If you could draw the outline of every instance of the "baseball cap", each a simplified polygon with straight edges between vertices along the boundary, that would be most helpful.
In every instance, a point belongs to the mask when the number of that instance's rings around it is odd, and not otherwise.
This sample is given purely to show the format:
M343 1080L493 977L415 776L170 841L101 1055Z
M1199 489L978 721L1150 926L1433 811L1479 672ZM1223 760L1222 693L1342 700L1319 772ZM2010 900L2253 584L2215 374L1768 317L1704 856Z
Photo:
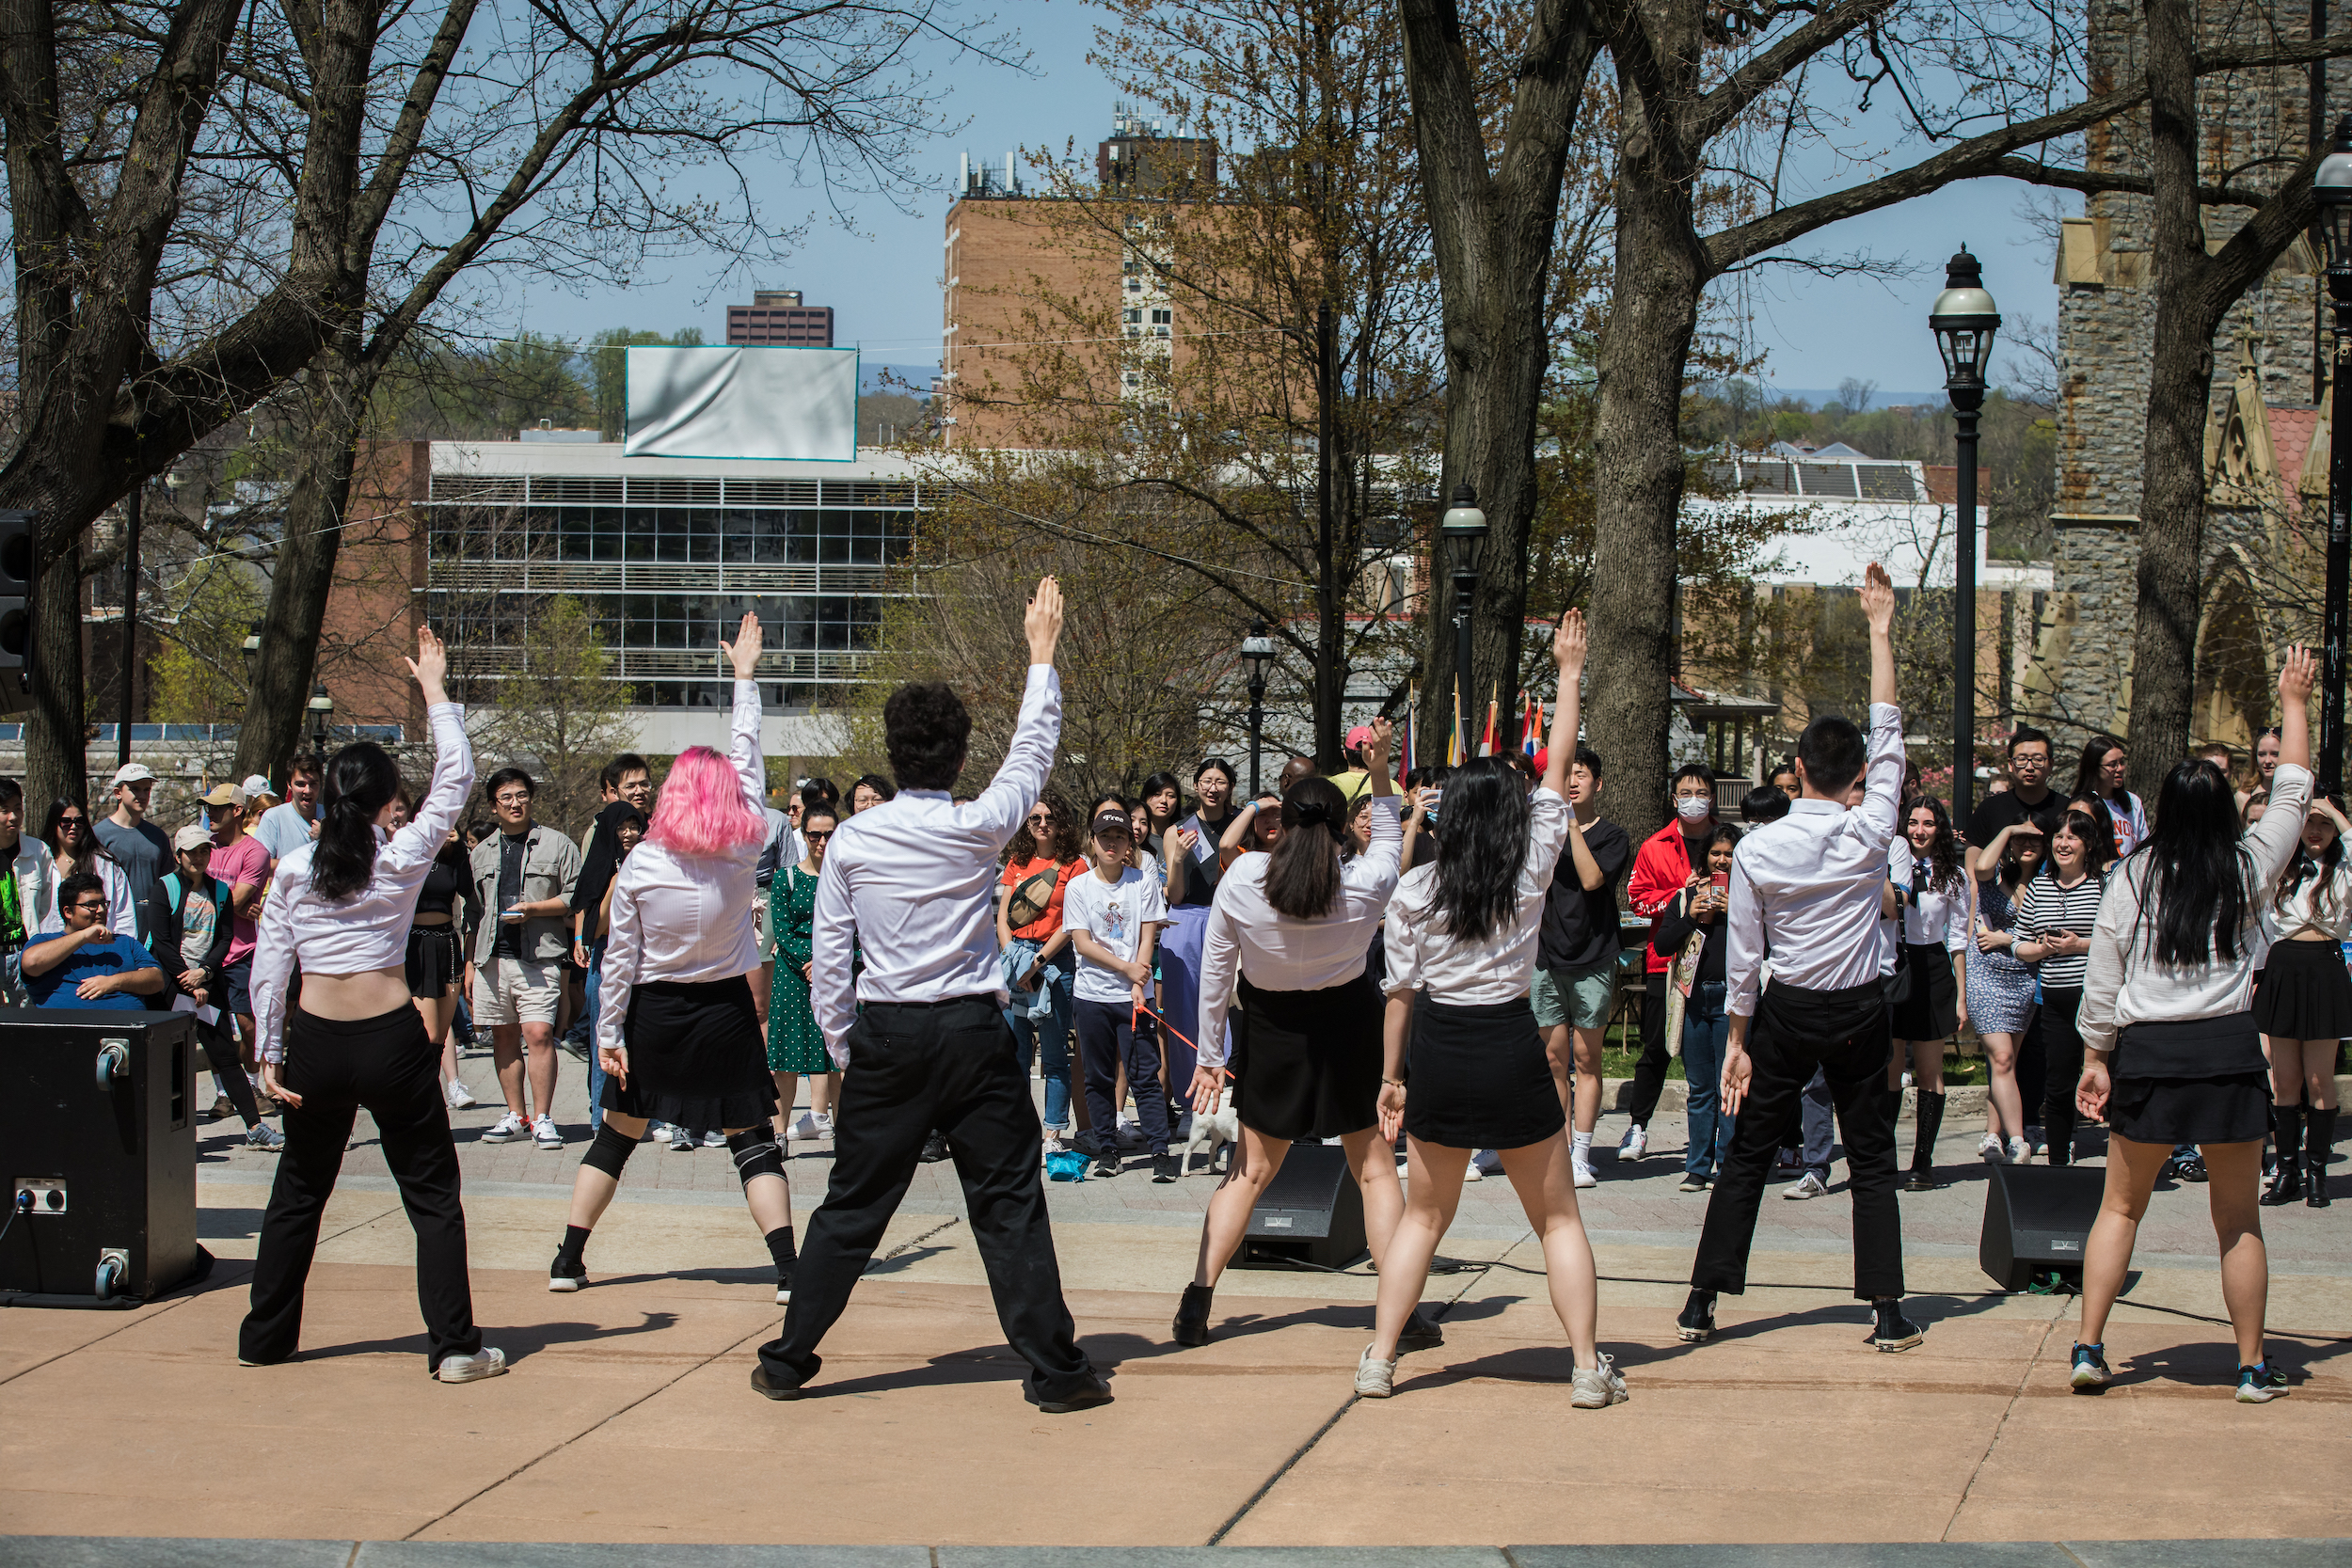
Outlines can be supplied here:
M1343 744L1345 749L1354 750L1368 746L1374 740L1375 733L1371 726L1359 725L1349 730L1345 736Z
M1097 834L1106 832L1116 832L1125 833L1131 831L1129 817L1125 812L1114 808L1105 810L1096 815L1090 830Z
M246 802L245 791L236 785L223 782L199 798L202 804L213 808L242 807Z
M173 847L176 852L191 852L199 847L209 848L215 846L212 832L201 825L190 824L178 830L173 838Z
M240 787L247 800L264 797L274 800L280 799L279 794L265 777L257 774L246 778Z
M116 785L144 782L153 782L156 777L146 766L135 763L132 763L119 768L113 776L112 783Z

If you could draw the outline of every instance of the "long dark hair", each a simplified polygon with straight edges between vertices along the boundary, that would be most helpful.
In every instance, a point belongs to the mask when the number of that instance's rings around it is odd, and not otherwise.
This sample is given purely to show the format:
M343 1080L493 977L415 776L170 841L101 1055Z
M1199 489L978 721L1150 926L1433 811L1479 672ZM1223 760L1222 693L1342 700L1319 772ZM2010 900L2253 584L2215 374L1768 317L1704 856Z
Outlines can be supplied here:
M2073 793L2078 797L2088 796L2123 807L2128 790L2121 790L2111 795L2104 789L2101 775L2104 761L2109 752L2127 749L2110 735L2100 734L2091 736L2085 743L2078 765Z
M2249 913L2248 884L2250 857L2243 844L2232 786L2209 759L2196 758L2174 764L2162 782L2152 834L2127 860L2145 860L2147 867L2141 890L2141 920L2153 928L2153 953L2158 963L2183 965L2235 961Z
M1530 807L1515 768L1499 757L1472 759L1455 769L1447 784L1443 811L1445 831L1438 843L1429 912L1440 928L1458 941L1476 942L1507 927L1517 912L1518 886L1529 834Z
M2086 847L2085 866L2088 876L2100 877L2115 858L2111 826L2103 815L2080 805L2071 805L2060 827L2073 832ZM2053 832L2053 848L2045 857L2041 875L2057 879Z
M1281 836L1271 851L1263 886L1268 903L1279 912L1301 919L1319 919L1330 911L1340 891L1340 848L1343 843L1348 806L1338 786L1317 776L1295 784L1281 803Z
M2298 836L2295 854L2281 875L2274 894L2274 908L2282 911L2304 881L2316 873L2324 883L2331 883L2345 853L2343 835L2339 832L2316 858ZM2331 919L2340 910L2320 911L2322 917Z
M1009 844L1009 861L1016 864L1046 856L1059 864L1067 864L1080 855L1082 848L1081 826L1068 799L1057 790L1048 789L1041 793L1036 804L1047 808L1054 819L1053 840L1049 848L1041 849L1025 816L1023 822Z
M2004 847L1998 870L1999 879L2006 892L2013 895L2027 878L2023 859L2024 844L2020 836L2013 834ZM2037 851L2043 864L2048 858L2048 834L2029 818L2024 825L2030 830L2030 834L2040 840Z
M338 751L325 769L321 820L311 862L311 886L324 899L337 899L358 893L370 883L376 851L375 818L403 787L400 770L383 748L371 741L357 741Z
M1963 881L1963 872L1952 826L1947 808L1939 799L1923 795L1909 800L1904 809L1903 832L1907 840L1911 815L1924 809L1931 813L1936 828L1929 852L1930 888L1941 892L1949 892Z
M1164 832L1173 828L1183 817L1185 796L1181 781L1171 772L1163 770L1152 774L1144 781L1138 792L1138 800L1145 832ZM1176 802L1172 815L1164 826L1152 817L1150 802L1154 795L1170 790L1175 791Z

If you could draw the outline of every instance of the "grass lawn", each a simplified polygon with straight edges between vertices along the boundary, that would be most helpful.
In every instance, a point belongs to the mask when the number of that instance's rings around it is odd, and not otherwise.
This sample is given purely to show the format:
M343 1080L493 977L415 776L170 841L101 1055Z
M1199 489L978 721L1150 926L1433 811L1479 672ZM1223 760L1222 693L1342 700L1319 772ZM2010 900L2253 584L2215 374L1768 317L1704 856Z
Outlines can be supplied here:
M1612 1026L1604 1053L1602 1071L1604 1078L1630 1078L1640 1053L1639 1028L1626 1023ZM1980 1054L1957 1054L1947 1048L1944 1075L1947 1085L1980 1085L1987 1082L1986 1059ZM1670 1060L1667 1078L1680 1080L1686 1077L1679 1054Z

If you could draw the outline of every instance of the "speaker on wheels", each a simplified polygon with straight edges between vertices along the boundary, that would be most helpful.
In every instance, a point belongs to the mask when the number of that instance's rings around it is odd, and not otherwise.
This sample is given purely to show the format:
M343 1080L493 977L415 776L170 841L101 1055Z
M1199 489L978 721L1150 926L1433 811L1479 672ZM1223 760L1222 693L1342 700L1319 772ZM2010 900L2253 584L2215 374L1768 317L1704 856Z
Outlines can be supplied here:
M7 1231L0 1243L0 1300L40 1306L150 1298L196 1277L208 1260L198 1244L196 1212L196 1043L193 1014L102 1009L0 1008L0 1156L11 1200Z
M1308 1265L1327 1269L1342 1269L1367 1253L1361 1193L1341 1147L1301 1143L1289 1148L1283 1163L1253 1210L1240 1253L1232 1265L1237 1268L1279 1268Z
M2054 1274L2078 1291L2089 1233L2098 1212L2105 1183L2105 1170L2095 1167L1991 1164L1979 1249L1979 1264L1994 1281L2009 1291L2024 1291L2037 1274Z

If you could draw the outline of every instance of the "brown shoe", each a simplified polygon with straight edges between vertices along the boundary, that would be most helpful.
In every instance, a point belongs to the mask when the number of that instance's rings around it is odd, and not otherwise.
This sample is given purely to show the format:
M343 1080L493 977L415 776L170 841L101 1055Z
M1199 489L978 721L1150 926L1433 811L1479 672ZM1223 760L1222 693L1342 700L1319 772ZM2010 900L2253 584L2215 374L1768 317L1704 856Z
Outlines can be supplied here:
M233 1104L224 1093L217 1096L208 1114L208 1120L218 1121L235 1113Z

